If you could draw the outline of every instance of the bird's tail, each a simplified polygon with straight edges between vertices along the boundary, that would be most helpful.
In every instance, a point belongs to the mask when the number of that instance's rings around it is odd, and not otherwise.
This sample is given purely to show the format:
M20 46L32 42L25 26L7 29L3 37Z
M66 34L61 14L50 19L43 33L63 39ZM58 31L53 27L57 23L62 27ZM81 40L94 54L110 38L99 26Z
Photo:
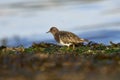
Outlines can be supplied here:
M89 42L89 40L87 39L80 39L81 42Z
M84 39L84 42L89 42L89 40L88 39Z

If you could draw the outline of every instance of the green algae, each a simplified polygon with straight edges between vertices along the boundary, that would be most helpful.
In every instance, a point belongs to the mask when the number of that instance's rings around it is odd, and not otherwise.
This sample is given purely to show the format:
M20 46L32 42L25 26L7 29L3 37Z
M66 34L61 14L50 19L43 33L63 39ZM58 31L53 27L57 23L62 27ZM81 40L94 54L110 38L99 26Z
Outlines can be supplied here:
M64 46L60 46L55 44L47 43L41 42L43 43L33 43L33 45L27 48L21 47L11 47L1 46L0 49L0 79L3 80L11 80L9 79L16 80L20 79L25 80L71 80L69 79L76 80L101 80L119 80L120 76L119 77L120 71L120 44L118 43L116 44L112 42L110 42L110 45L106 45L102 44L94 43L91 42L87 44L77 44L75 47L75 49L72 48L72 45L68 50L68 47ZM107 76L110 75L109 77Z
M101 53L108 54L119 53L120 51L120 46L119 42L118 44L116 44L112 42L110 42L110 45L106 45L102 44L94 43L89 42L88 44L79 44L79 45L77 44L74 50L72 47L72 45L68 50L68 47L64 46L55 45L55 44L40 42L42 43L33 43L33 45L31 47L27 48L21 47L23 48L19 47L15 48L10 48L3 46L0 47L0 52L3 53L10 53L11 55L12 51L14 53L19 53L17 52L22 53L33 53L33 54L38 52L41 53L39 52L46 54L46 53L49 54L63 54L68 53L73 54L71 53L84 54L96 54L100 53L103 54Z

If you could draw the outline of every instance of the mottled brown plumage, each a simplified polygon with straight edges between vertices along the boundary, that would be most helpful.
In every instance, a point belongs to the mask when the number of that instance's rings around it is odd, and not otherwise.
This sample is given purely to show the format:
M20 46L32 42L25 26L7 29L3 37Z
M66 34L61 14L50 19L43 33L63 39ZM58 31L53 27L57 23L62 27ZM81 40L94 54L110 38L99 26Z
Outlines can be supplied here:
M80 38L78 36L71 32L65 31L60 31L55 27L51 27L49 31L47 31L52 33L54 37L57 42L63 45L65 45L69 47L71 45L77 44L80 43L86 42L87 40Z

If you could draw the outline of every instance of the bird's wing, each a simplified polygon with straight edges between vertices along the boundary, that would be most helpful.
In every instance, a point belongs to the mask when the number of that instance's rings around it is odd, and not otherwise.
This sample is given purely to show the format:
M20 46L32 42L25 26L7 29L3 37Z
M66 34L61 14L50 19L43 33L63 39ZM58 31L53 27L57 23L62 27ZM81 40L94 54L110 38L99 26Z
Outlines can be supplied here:
M60 39L65 43L78 43L83 42L84 39L79 38L78 36L73 33L64 31L60 31L59 34Z

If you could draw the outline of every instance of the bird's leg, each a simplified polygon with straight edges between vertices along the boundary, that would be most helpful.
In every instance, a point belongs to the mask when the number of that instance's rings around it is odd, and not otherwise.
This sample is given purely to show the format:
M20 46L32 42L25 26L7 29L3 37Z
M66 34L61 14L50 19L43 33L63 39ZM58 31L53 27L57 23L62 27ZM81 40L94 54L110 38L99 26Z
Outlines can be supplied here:
M73 43L73 51L75 49L75 45Z
M69 47L68 45L67 50L69 50L70 46Z

